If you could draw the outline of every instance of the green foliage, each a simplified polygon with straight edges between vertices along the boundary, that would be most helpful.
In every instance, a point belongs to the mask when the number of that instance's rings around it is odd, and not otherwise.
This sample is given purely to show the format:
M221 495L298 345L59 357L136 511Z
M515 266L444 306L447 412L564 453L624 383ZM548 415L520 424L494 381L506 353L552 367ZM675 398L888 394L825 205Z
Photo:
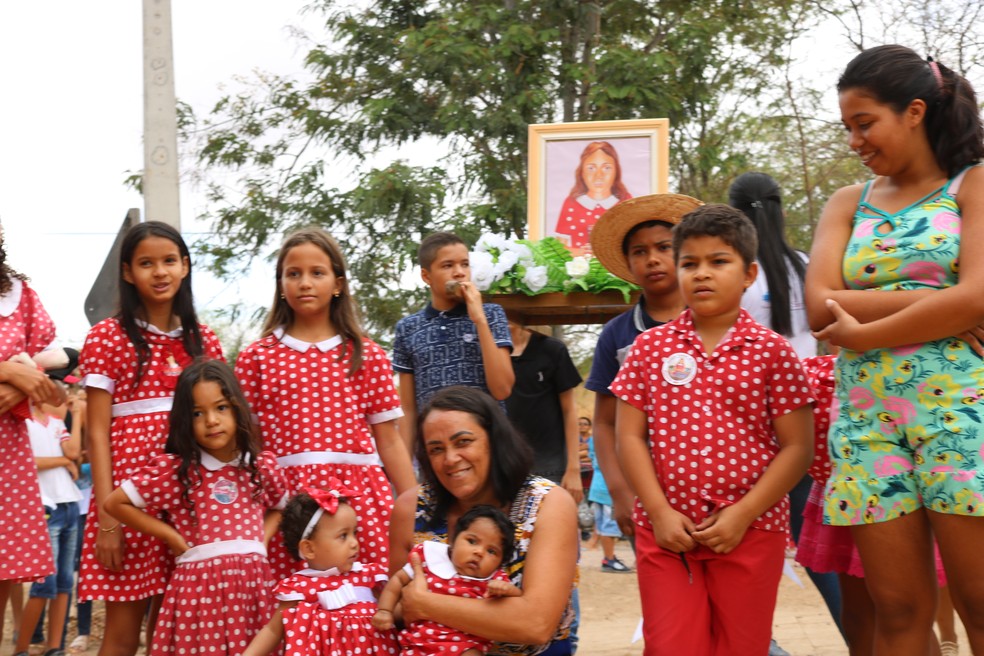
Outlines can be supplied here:
M401 284L422 235L447 228L472 241L484 232L522 238L526 228L527 127L533 123L663 117L671 119L671 168L675 190L707 199L720 199L728 181L751 162L750 135L760 134L761 99L772 81L771 72L784 63L791 17L815 11L813 2L786 0L444 0L378 0L357 3L319 0L308 9L324 16L328 42L312 48L305 57L310 80L260 76L250 88L222 99L200 126L186 113L181 122L191 134L201 134L198 155L211 180L208 217L223 240L199 245L219 274L232 276L245 260L269 254L284 232L301 225L320 224L336 235L345 249L370 331L381 336L423 296ZM419 166L405 156L404 149L424 147L447 155ZM344 180L336 177L338 170L352 171Z

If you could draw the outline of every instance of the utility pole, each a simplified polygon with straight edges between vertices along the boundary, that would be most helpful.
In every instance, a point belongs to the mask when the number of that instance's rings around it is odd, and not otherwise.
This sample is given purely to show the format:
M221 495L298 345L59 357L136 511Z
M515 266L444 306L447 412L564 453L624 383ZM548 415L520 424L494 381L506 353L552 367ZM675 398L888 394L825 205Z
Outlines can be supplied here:
M142 185L144 200L144 220L157 220L165 222L180 230L179 185L178 170L176 99L175 94L170 0L143 0L144 126L144 171Z

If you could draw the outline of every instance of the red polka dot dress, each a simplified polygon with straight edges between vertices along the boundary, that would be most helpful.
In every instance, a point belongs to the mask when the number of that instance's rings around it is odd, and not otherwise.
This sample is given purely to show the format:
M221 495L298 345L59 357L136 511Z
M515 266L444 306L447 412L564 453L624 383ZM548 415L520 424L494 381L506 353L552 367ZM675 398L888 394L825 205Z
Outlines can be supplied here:
M419 555L425 571L425 576L430 592L466 598L484 598L491 579L510 581L509 577L500 569L487 579L477 579L458 574L450 558L449 546L444 543L429 541L415 545L411 552ZM414 622L400 633L399 639L405 656L436 656L460 654L469 649L476 649L485 654L492 642L430 620ZM413 579L414 573L412 566L408 564L403 569Z
M188 494L194 513L184 498L184 488L178 477L179 457L168 454L159 457L121 486L135 506L154 513L166 512L169 522L184 538L190 549L177 558L157 621L151 652L152 656L179 654L240 654L266 624L275 610L272 592L274 584L263 543L265 511L281 507L286 500L286 485L272 455L265 452L258 457L259 489L240 460L224 463L206 453L201 453L201 464L188 471L192 484Z
M381 348L369 339L363 339L363 365L354 375L348 376L349 357L338 359L341 340L339 336L319 343L302 342L279 330L255 342L241 352L236 365L236 373L260 425L263 448L275 454L285 473L291 495L300 491L301 485L328 489L328 477L335 476L345 486L362 494L350 501L359 519L360 553L365 562L387 565L389 520L393 502L393 493L376 450L370 426L403 416L389 358ZM275 577L284 578L299 568L300 563L289 556L282 544L276 541L269 550Z
M379 631L372 626L371 620L377 608L374 589L388 580L385 570L378 564L355 563L350 573L342 574L335 568L324 570L302 569L283 581L276 587L276 598L282 602L298 602L282 611L286 651L286 656L346 656L400 654L395 631Z
M137 358L135 348L116 318L111 318L96 324L88 334L80 356L85 386L104 390L112 394L112 418L110 428L111 459L114 488L133 476L137 470L149 464L152 458L163 453L168 430L168 419L175 385L181 369L192 361L182 346L180 329L165 334L152 326L142 325L143 335L150 349L150 357L136 386ZM151 536L123 527L124 552L121 571L108 571L96 560L95 549L99 521L95 495L93 495L84 536L80 573L79 596L81 600L134 601L163 593L172 559L163 543ZM222 359L222 350L217 338L207 326L200 327L206 357Z
M51 548L41 500L37 472L25 422L8 411L0 416L0 535L4 543L0 551L0 580L24 580L41 578L54 572ZM0 361L6 361L15 355L25 352L33 356L49 345L55 336L55 327L34 291L19 279L11 278L11 290L0 299Z
M582 248L588 244L591 231L598 220L605 212L621 201L613 195L601 200L596 200L585 194L575 198L568 196L563 203L555 231L558 235L567 235L570 239L570 248ZM622 200L626 200L632 196L628 196Z

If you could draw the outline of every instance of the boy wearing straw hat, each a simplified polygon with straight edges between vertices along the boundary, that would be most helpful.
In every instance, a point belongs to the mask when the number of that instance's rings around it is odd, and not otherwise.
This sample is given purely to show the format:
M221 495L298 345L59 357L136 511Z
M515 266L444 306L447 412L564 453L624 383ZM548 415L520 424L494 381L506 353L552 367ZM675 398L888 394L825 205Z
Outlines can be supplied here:
M632 517L633 497L618 466L615 453L615 427L616 399L609 390L630 346L641 332L674 319L683 311L684 305L678 287L673 255L671 229L684 215L702 204L698 199L679 194L653 194L623 201L607 211L597 222L591 234L592 251L606 269L618 277L643 287L637 306L606 323L597 343L592 366L585 388L595 393L594 442L597 459L613 501L612 513L624 536L632 536L634 531Z

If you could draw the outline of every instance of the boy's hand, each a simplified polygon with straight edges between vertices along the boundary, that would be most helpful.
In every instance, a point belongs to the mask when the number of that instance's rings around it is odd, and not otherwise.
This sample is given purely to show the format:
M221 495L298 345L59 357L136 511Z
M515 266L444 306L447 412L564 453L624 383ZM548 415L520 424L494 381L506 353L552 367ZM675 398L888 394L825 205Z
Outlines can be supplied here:
M395 624L392 612L388 610L378 609L371 619L371 623L376 630L385 631L395 628Z
M482 323L487 322L483 307L481 293L475 286L473 282L469 281L463 281L459 283L459 292L466 305L469 318L475 323Z
M693 539L715 552L721 554L727 554L736 548L741 542L743 537L754 518L748 519L743 515L740 509L733 505L724 508L714 513L705 519L696 527L696 531L692 535Z
M670 551L678 553L687 552L697 546L691 535L697 528L690 518L670 508L659 513L649 515L653 528L654 538L659 546Z

